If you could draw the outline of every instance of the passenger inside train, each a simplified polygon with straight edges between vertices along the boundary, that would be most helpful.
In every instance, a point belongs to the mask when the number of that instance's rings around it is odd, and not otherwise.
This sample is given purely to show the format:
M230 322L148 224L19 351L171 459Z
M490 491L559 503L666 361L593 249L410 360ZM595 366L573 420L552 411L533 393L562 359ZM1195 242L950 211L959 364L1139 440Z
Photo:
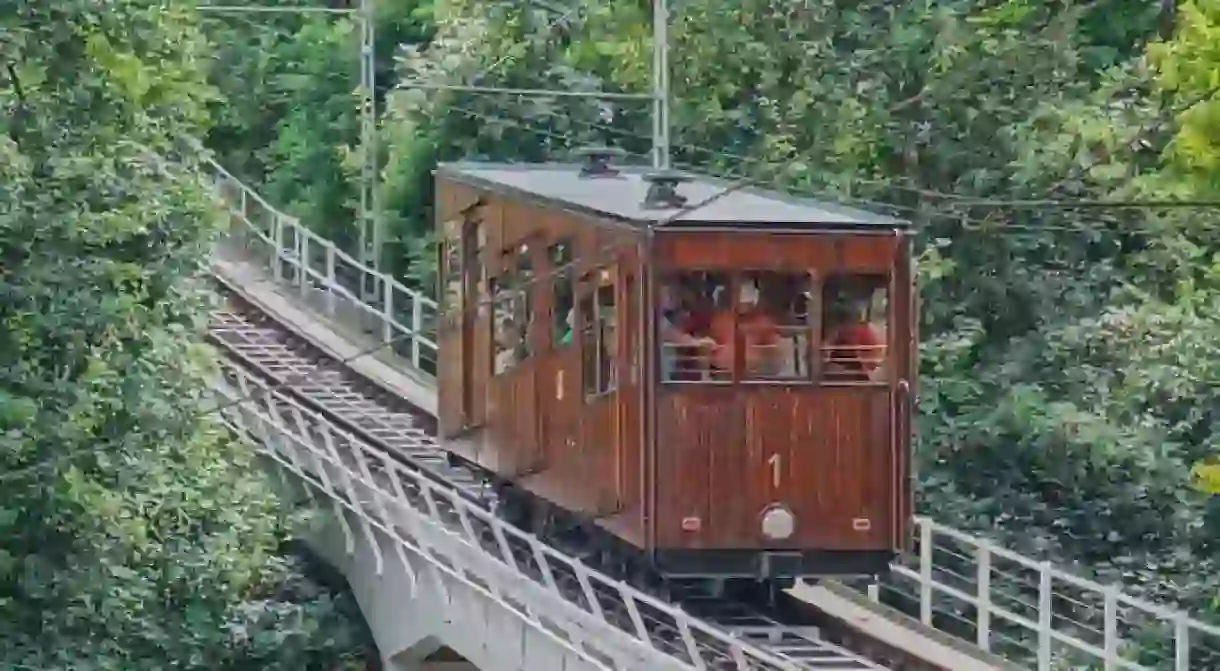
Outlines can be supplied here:
M768 271L750 271L738 273L736 301L731 294L732 279L728 273L706 272L675 273L663 279L661 295L661 375L664 382L732 382L737 352L742 354L741 380L760 382L864 382L885 380L887 301L887 279L880 275L833 275L820 282L813 273L791 273Z

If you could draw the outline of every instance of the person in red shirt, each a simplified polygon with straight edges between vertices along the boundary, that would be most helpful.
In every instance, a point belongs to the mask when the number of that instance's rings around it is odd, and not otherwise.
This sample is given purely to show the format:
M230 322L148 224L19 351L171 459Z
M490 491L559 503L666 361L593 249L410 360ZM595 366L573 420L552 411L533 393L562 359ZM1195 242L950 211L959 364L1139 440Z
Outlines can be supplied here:
M714 314L711 321L710 334L717 344L712 356L712 365L724 375L732 374L735 362L734 327L742 334L745 364L742 372L746 377L772 374L777 367L777 346L779 342L778 324L759 304L759 291L753 283L742 283L735 316L732 306L725 306Z
M836 311L835 318L831 323L836 324L830 329L825 342L825 361L828 375L840 379L869 379L885 359L886 349L884 334L877 328L866 320L861 311L845 309Z

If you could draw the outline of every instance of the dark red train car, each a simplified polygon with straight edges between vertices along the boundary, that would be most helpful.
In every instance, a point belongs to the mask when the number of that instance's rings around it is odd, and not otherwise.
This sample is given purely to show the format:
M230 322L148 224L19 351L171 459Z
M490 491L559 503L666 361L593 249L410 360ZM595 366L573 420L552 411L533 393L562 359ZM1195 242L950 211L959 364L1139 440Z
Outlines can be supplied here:
M440 426L449 451L495 481L514 521L615 562L638 563L666 578L784 578L880 574L906 542L910 520L910 441L916 345L911 243L907 222L695 176L679 178L612 166L603 155L584 165L446 164L437 173L437 219L441 239Z

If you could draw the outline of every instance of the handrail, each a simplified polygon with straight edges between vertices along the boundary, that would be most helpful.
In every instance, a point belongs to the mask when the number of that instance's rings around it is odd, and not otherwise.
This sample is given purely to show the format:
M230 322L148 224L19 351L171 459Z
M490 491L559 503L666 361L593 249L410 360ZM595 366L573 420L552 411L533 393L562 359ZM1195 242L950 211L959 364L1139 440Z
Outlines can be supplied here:
M1181 612L1123 593L1120 586L1105 585L1024 556L922 516L915 517L918 551L894 564L891 577L878 589L868 589L869 596L907 606L924 623L972 640L980 648L1043 671L1100 664L1106 669L1171 669L1175 671L1220 668L1220 629ZM231 194L222 193L242 232L268 248L255 257L269 264L276 280L297 288L303 298L320 290L326 303L318 310L343 323L336 304L341 299L387 343L419 372L435 377L437 350L434 337L438 303L381 272L364 265L266 202L261 196L211 159L204 160L214 170L216 186L236 188L237 203ZM311 250L322 247L325 267L321 272L311 266ZM265 230L257 221L250 202L272 217ZM343 268L359 277L354 290L340 276ZM410 306L409 324L398 319L402 304ZM361 294L368 279L377 290Z
M228 210L234 227L230 232L229 242L236 243L271 271L274 280L295 287L303 298L310 301L320 294L323 303L319 309L333 319L342 308L357 312L363 327L374 327L374 337L408 361L415 370L429 377L435 377L438 349L434 334L438 302L420 292L409 288L390 275L369 267L301 224L299 220L278 210L255 191L210 157L204 157L203 163L212 170L212 180Z
M1192 618L1189 614L1123 593L1120 586L1106 585L1068 572L1044 561L1035 560L922 516L916 516L918 552L893 566L894 578L882 588L903 601L918 603L918 618L925 624L960 634L962 629L971 630L976 646L1037 669L1080 668L1080 663L1101 662L1104 669L1173 669L1177 671L1220 668L1220 627ZM903 584L913 585L915 593L903 588Z
M798 671L800 666L624 583L604 575L500 519L494 512L474 503L450 486L437 482L321 416L235 362L224 359L221 366L224 418L242 432L259 438L260 450L313 487L323 492L333 506L352 510L364 523L386 535L412 555L420 557L442 572L475 588L547 631L544 619L558 623L569 642L583 655L615 659L617 668L733 669L737 671ZM416 567L400 553L399 558L412 581L421 579ZM355 539L352 529L343 529L350 548ZM521 566L535 562L537 569L528 575ZM834 644L822 643L827 652L839 650ZM375 544L369 529L365 528L368 543Z

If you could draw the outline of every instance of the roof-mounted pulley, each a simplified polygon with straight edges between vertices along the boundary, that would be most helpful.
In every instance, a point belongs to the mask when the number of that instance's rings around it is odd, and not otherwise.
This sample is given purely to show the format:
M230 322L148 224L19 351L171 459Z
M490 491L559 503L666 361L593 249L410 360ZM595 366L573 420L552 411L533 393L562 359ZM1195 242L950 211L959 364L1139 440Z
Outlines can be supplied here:
M691 177L675 171L663 171L645 174L643 178L649 185L644 204L645 209L673 209L685 206L688 199L677 192L678 185L684 183L692 181Z
M612 147L586 147L577 150L576 154L584 158L580 173L580 177L614 177L619 175L619 171L612 166L612 159L617 158L623 158L627 153L620 148Z

